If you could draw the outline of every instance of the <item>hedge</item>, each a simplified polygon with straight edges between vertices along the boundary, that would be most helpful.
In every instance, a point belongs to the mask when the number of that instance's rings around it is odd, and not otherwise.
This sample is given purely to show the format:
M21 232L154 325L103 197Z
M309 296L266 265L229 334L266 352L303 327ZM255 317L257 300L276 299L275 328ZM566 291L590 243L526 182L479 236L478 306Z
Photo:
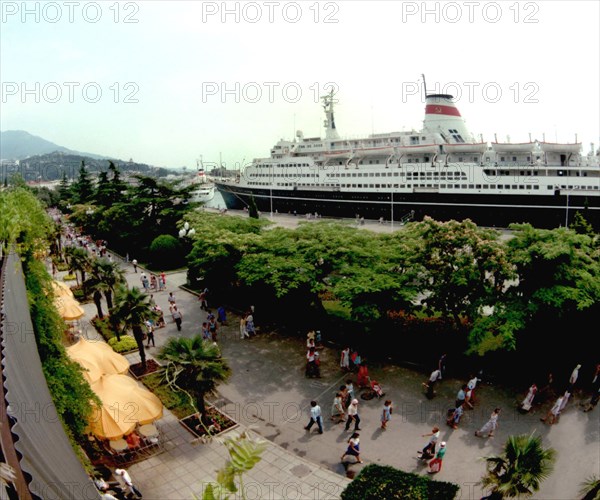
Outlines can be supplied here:
M388 500L392 499L413 500L453 500L460 489L458 485L452 483L432 480L428 477L402 471L389 466L383 466L372 464L362 469L358 475L346 488L341 495L342 500Z
M108 340L108 344L112 347L114 351L118 353L129 352L138 349L137 341L132 337L128 335L122 335L119 342L116 337L114 337Z

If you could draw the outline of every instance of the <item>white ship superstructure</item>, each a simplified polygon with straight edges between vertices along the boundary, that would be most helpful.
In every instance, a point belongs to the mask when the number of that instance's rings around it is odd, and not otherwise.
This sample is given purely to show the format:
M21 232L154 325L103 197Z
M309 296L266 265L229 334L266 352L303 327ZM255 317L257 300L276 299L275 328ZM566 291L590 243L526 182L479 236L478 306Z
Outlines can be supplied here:
M216 183L229 208L242 208L252 195L261 211L280 211L350 217L357 215L367 218L401 219L411 212L417 219L429 215L440 220L469 218L483 225L505 226L512 222L529 222L542 226L567 224L576 210L585 211L590 222L597 224L599 214L600 186L599 156L593 145L589 153L584 156L581 143L560 144L534 140L524 143L487 142L470 134L450 94L431 94L426 97L424 123L421 131L373 134L361 139L344 139L339 136L334 119L335 96L331 93L322 99L326 117L324 138L306 138L299 130L294 140L280 140L271 150L270 157L254 160L235 181Z

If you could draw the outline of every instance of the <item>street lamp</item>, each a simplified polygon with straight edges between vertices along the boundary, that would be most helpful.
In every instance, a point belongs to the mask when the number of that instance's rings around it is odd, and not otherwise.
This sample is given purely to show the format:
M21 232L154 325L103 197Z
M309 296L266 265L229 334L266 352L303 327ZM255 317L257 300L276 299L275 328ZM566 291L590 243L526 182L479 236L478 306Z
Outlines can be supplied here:
M185 222L183 228L179 230L179 236L180 238L189 237L193 236L195 234L195 230L194 228L190 228L189 222Z

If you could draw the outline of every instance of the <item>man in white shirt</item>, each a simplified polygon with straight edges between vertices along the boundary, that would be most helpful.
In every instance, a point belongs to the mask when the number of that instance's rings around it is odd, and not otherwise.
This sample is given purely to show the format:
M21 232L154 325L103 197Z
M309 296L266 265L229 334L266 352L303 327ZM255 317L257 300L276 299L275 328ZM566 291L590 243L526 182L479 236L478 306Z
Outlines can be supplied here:
M129 489L132 494L139 498L142 498L142 494L133 484L130 476L128 472L124 469L115 469L115 475L120 476Z
M311 401L311 411L310 409L311 416L310 420L308 424L305 428L305 430L310 431L312 425L316 422L318 425L319 430L319 434L323 434L321 411L320 407L316 401Z
M354 422L354 432L361 430L359 426L360 422L360 418L358 414L358 399L353 399L350 404L347 411L348 419L347 417L345 429L348 432L351 422L355 421Z

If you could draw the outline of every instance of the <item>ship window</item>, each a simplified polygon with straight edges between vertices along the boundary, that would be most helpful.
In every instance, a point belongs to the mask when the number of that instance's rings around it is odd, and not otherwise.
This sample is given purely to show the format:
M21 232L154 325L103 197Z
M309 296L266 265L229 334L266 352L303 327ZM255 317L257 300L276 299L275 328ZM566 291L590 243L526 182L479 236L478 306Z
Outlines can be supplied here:
M477 184L476 187L476 189L482 189L482 186L479 184Z
M358 175L356 173L352 173L352 177L356 177Z
M424 157L424 162L429 162L429 157L427 156Z
M486 162L489 162L490 161L490 157L486 157Z
M487 185L483 185L483 189L489 189L489 186Z
M469 183L469 188L472 189L474 188L474 185L470 184Z
M477 162L477 157L473 157L473 162Z
M502 163L503 162L505 161L505 157L503 155L501 158Z
M467 185L461 185L462 190L463 189L467 189Z
M522 190L526 189L525 188L525 186L523 185L519 185L519 189Z
M512 159L513 162L516 162L517 161L517 157L515 156L513 156Z
M534 185L533 188L535 190L539 190L539 186L538 185Z
M459 162L463 162L463 157L459 157L458 160Z
M531 161L531 157L529 156L527 156L527 162L530 162Z

